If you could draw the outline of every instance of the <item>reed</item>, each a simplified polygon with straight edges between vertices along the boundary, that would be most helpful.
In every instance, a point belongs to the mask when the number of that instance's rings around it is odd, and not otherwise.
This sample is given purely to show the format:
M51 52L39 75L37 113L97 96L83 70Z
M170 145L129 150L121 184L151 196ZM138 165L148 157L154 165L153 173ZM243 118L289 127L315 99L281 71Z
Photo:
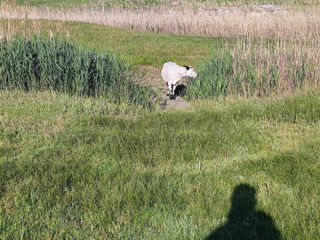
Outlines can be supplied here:
M152 92L150 88L138 85L135 81L136 76L131 75L129 65L108 52L103 52L99 53L93 50L86 50L69 42L62 38L54 38L50 39L37 36L27 39L22 37L18 37L11 40L3 40L0 47L0 89L9 90L17 89L27 91L50 90L80 96L105 97L116 103L125 102L129 102L145 106L150 106Z
M271 40L257 39L249 37L245 39L238 39L236 44L232 48L228 47L214 51L210 59L209 58L200 71L198 78L190 80L188 87L187 94L189 98L210 98L229 95L234 96L254 97L267 96L275 94L291 93L298 89L317 87L319 84L320 68L319 61L320 57L319 50L319 43L314 40L311 43L306 40L296 41L289 41L282 39Z
M125 7L117 6L107 7L107 5L100 6L83 6L63 8L57 8L22 6L16 6L3 2L0 6L0 17L8 19L49 19L54 20L86 22L158 33L165 33L179 35L183 34L187 35L216 36L226 37L233 36L264 36L269 37L280 36L284 36L288 38L297 35L302 36L311 34L309 32L319 33L320 29L320 10L319 5L306 6L302 7L284 6L272 6L268 8L264 5L245 5L241 4L237 6L220 6L216 3L206 4L195 4L189 3L179 4L175 6L162 5L155 7Z

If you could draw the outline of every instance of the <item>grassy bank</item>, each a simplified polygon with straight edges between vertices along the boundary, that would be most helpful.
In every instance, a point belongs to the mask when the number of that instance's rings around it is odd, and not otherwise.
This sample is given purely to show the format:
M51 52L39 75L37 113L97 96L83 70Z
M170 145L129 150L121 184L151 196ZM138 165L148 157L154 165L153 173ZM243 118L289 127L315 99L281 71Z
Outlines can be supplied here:
M204 239L212 233L217 235L217 227L226 228L233 218L239 189L247 189L253 198L244 205L252 212L266 217L265 230L274 230L285 239L317 239L319 235L319 188L320 95L319 91L272 99L255 100L197 101L194 109L178 112L147 113L141 110L104 104L101 100L74 98L45 92L41 93L0 92L0 239L68 238L89 239ZM248 213L235 211L239 218L244 217Z
M88 48L103 51L107 50L119 56L123 59L129 62L134 66L141 65L149 65L159 67L168 60L175 61L180 64L198 65L207 57L209 56L212 48L222 46L224 41L220 38L199 37L185 36L173 36L165 34L144 33L144 32L99 25L86 23L51 21L37 20L33 21L15 20L0 20L0 26L5 34L10 36L20 34L40 33L46 36L53 35L60 35L68 37L74 42Z
M138 31L117 28L86 23L66 22L38 20L34 21L12 20L2 20L1 25L8 35L36 33L45 36L63 36L75 43L86 48L113 53L126 62L130 63L135 68L139 66L150 66L157 67L151 69L154 78L160 78L160 69L163 63L169 61L174 61L181 65L193 65L199 74L198 78L189 81L187 95L188 99L199 98L213 98L221 96L265 97L275 94L286 94L299 90L318 86L318 78L320 71L318 61L319 36L312 32L307 36L298 39L296 35L293 39L279 38L267 40L263 38L249 37L218 38L183 36L175 36L163 34L146 33ZM151 81L146 78L146 82Z
M93 24L73 23L66 23L66 28L70 29L70 34L73 40L90 48L96 48L100 50L105 49L109 49L122 55L130 62L135 65L141 65L162 66L163 63L170 60L175 61L180 64L187 63L187 64L196 65L202 61L210 54L210 50L214 47L218 47L223 45L223 40L220 38L198 37L186 36L175 36L164 34L145 33L138 31L115 28L105 26L101 26ZM89 36L96 36L93 38Z

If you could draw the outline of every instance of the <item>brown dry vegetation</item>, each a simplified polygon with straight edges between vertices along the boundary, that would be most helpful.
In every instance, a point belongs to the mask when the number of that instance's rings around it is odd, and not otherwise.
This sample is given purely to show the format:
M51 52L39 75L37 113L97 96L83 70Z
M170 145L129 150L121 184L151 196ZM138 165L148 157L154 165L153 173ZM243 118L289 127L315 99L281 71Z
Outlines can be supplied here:
M266 41L262 39L257 40L252 38L237 42L236 46L230 51L235 64L233 74L245 80L246 71L253 70L256 88L253 94L255 96L271 95L274 90L279 93L291 93L298 89L305 88L312 88L319 85L320 67L320 53L318 50L320 47L319 35L311 39L302 38L298 40L296 39L291 41L279 38L271 41Z
M286 40L281 38L270 40L249 37L244 39L239 39L234 46L216 50L211 58L204 65L199 73L199 77L190 81L188 85L188 94L190 98L211 98L223 95L247 97L257 97L268 96L276 94L283 94L292 93L298 90L305 89L312 89L319 86L320 68L319 60L320 54L318 50L320 47L319 37L309 41L305 39L297 40Z
M81 7L65 10L61 9L41 8L22 6L14 6L3 2L0 6L0 18L39 19L50 19L66 21L80 21L147 31L174 34L200 35L203 36L221 36L225 37L232 36L283 36L290 37L298 35L301 36L307 36L311 33L319 34L320 28L320 8L316 6L308 7L298 9L293 7L277 6L266 7L265 5L218 7L214 7L206 5L200 5L196 6L186 4L169 8L165 6L155 8L127 9L114 7L110 9Z

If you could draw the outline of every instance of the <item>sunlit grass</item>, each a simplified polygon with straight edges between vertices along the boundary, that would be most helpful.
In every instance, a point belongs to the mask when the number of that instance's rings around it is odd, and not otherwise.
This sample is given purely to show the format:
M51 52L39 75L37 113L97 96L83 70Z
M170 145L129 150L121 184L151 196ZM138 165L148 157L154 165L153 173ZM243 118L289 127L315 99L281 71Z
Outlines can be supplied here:
M108 52L99 53L95 51L89 51L77 46L63 38L58 38L50 39L33 36L29 39L21 37L2 41L0 48L0 90L7 90L41 91L48 90L80 96L99 97L103 96L113 102L129 102L145 106L150 106L152 93L151 89L142 86L135 83L138 77L130 74L130 66L113 55Z
M302 238L315 240L319 234L318 224L319 220L319 159L320 119L319 90L307 93L273 99L253 100L200 101L187 111L169 112L147 112L127 106L105 105L102 100L69 97L46 92L40 93L0 92L0 237L6 239L22 237L27 238L56 238L133 239L203 239L226 220L230 206L230 198L233 190L239 183L246 183L257 189L257 209L269 214L284 239Z
M306 88L318 87L318 77L320 74L320 67L317 63L320 56L317 50L319 46L318 38L301 40L298 41L294 40L275 39L267 41L263 39L259 39L248 37L244 39L238 39L233 47L226 47L214 50L211 57L202 65L198 72L198 77L190 80L188 84L187 94L188 98L215 98L221 96L227 96L262 97L277 94L282 94L289 93Z
M70 38L70 40L87 48L103 51L107 50L112 53L120 57L134 66L141 65L149 65L159 67L168 60L175 61L180 64L198 65L209 56L212 48L222 46L225 41L231 41L227 39L203 37L181 36L173 36L165 34L157 34L98 25L86 23L66 22L38 20L33 21L15 20L0 20L0 25L3 29L4 33L8 35L39 33L45 36L52 34L55 36L62 36Z

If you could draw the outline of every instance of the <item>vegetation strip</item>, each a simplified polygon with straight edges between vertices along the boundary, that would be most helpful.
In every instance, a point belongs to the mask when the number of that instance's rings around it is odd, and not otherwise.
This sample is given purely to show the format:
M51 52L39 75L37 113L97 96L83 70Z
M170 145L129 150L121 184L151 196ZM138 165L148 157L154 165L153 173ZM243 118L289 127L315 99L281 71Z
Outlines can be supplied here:
M16 0L15 2L20 5L43 6L51 7L72 6L81 6L85 5L91 7L103 7L101 6L110 7L136 8L155 7L174 7L177 5L190 5L192 4L197 6L206 5L210 5L227 6L237 4L248 5L259 4L263 4L268 5L265 0L208 0L203 3L203 1L185 0L181 0L177 2L172 1L156 0L149 0L131 1L121 2L114 0L58 0L54 1L46 0ZM272 6L271 4L284 5L299 5L303 6L314 5L320 2L317 0L310 0L306 1L300 0L268 0L267 3Z
M130 75L129 66L108 52L101 53L91 50L85 50L63 39L55 38L51 40L39 37L33 37L30 39L18 38L2 41L0 48L0 90L10 90L39 91L48 90L81 96L105 97L111 101L118 103L125 102L131 102L139 105L150 106L152 93L151 89L134 83L134 76Z
M164 62L171 60L180 64L200 65L203 60L210 56L211 49L215 47L221 47L226 40L218 38L183 36L173 36L164 34L144 33L144 32L86 23L51 21L40 20L34 21L29 20L25 21L21 20L6 20L2 19L0 22L0 29L2 29L5 35L10 37L19 34L28 35L28 33L35 34L41 34L45 36L64 36L76 43L88 48L103 51L109 51L125 60L134 66L141 65L146 65L150 66L161 67Z
M267 40L248 37L246 38L237 40L235 46L214 50L212 55L203 65L199 70L199 74L198 78L191 79L188 84L187 93L187 98L215 98L221 96L263 97L278 94L291 93L297 90L312 88L319 86L320 67L319 62L320 57L318 49L319 45L318 39L309 40L293 41L278 39Z
M164 33L176 35L187 35L221 37L245 36L249 35L259 37L285 37L289 38L294 37L299 38L310 34L319 32L320 16L320 9L319 5L310 5L294 7L266 5L247 5L220 7L208 4L200 5L192 4L155 8L125 8L121 7L107 8L102 5L95 7L80 7L72 8L68 7L59 9L19 6L3 3L0 7L0 17L12 19L28 19L32 20L41 19L67 21L85 22L137 30L156 33Z

